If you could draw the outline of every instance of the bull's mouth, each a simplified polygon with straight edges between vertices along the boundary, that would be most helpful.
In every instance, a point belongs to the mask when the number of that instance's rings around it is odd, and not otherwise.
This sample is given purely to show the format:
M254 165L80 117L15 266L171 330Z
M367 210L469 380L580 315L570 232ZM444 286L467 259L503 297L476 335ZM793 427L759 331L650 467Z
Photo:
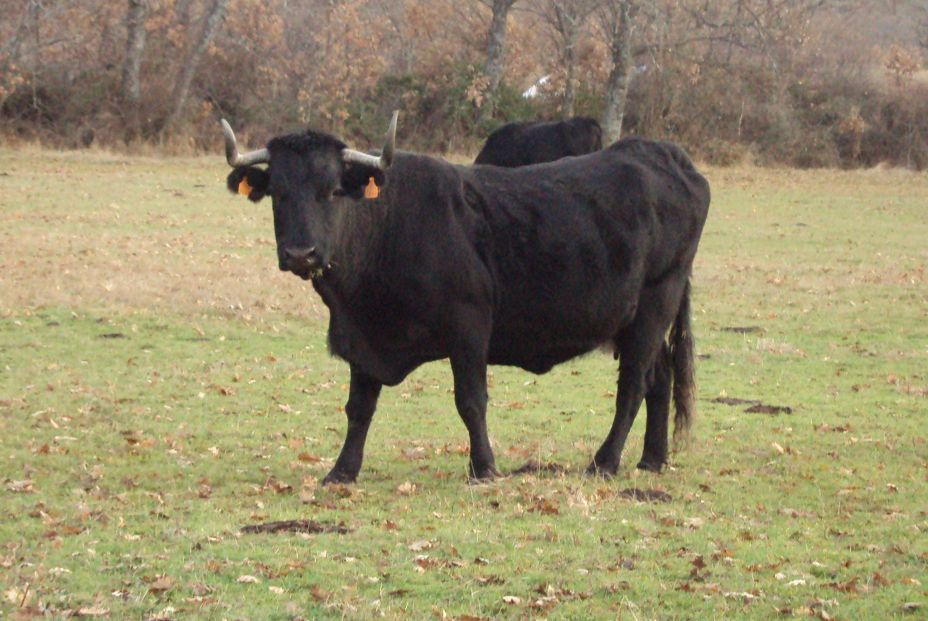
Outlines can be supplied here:
M305 281L322 277L329 266L316 265L312 267L307 267L291 268L290 271L301 279Z

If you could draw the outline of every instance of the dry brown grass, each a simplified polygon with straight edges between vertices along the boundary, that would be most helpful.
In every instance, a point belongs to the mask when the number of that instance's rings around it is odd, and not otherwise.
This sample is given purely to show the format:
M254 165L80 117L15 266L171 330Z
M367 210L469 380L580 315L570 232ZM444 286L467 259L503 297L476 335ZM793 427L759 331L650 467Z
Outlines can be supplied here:
M18 307L57 306L121 310L146 309L173 312L233 312L239 316L259 316L271 310L320 316L323 308L309 286L274 270L274 250L269 205L253 205L228 194L223 183L226 170L220 158L175 159L133 158L101 152L63 153L32 149L0 152L0 185L3 197L0 263L0 307L6 312Z
M135 309L190 314L206 312L258 318L277 313L324 317L325 311L310 285L277 271L269 203L254 205L225 191L226 166L219 155L196 158L131 157L104 151L56 152L30 146L13 150L0 148L0 272L0 310L8 314L14 309L48 306L130 311ZM703 282L725 283L746 271L757 271L757 277L774 285L803 290L881 282L925 284L925 266L869 251L860 261L806 270L801 264L780 266L754 257L749 241L761 230L774 237L796 236L799 255L816 250L802 247L803 226L826 226L845 196L867 196L871 206L861 216L858 239L846 240L851 244L865 244L875 210L890 219L894 204L928 194L928 175L902 170L878 171L799 171L746 167L704 169L713 185L716 205L732 200L751 213L749 218L729 209L713 209L711 229L727 230L728 241L746 244L740 251L726 252L723 260L703 252L698 259ZM457 154L448 158L460 164L471 160L470 155Z

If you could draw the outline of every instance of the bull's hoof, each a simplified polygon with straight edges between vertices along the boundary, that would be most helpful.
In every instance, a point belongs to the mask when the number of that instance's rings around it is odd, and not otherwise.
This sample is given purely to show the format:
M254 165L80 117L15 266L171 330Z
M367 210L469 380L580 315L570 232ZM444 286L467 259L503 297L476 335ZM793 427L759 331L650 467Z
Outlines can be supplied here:
M488 482L494 480L503 476L496 468L493 464L479 468L476 468L471 464L468 469L469 478L473 483Z
M651 460L642 459L637 465L638 469L652 472L659 473L663 470L664 462Z
M585 472L589 476L596 476L605 479L609 479L615 476L618 471L618 464L600 463L593 461L587 468Z
M321 485L338 484L350 484L355 482L358 474L353 474L346 472L333 469L323 479Z

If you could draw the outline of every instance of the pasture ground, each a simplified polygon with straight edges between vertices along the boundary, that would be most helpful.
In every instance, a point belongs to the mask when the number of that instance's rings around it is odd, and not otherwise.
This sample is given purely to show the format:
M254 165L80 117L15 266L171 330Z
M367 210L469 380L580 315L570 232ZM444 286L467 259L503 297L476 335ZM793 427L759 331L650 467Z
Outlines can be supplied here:
M644 416L635 425L619 476L609 482L580 475L612 422L616 364L608 355L592 354L539 377L509 368L492 368L489 422L499 467L510 471L530 461L559 464L567 471L517 475L490 484L468 485L465 476L466 433L454 410L448 364L430 364L382 396L358 485L319 488L342 442L348 367L325 353L325 309L308 284L276 270L270 209L227 194L223 158L157 160L98 154L0 150L0 617L63 616L150 619L434 618L667 619L806 617L841 619L924 618L928 611L928 221L928 176L899 171L823 172L709 168L714 198L693 278L700 414L691 446L660 476L637 471ZM347 527L348 533L242 534L245 525L298 518ZM628 488L656 492L644 500L629 498Z

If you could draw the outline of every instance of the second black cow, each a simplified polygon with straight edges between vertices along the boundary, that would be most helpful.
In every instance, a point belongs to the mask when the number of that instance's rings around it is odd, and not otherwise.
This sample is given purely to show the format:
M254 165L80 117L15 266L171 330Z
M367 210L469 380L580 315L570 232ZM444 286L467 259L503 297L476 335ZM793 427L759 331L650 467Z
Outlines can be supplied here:
M587 117L574 117L563 121L528 121L509 123L491 133L475 160L474 164L486 164L507 167L516 167L553 161L569 156L579 156L602 149L602 131L598 121Z
M643 400L647 401L647 422L641 467L658 471L667 460L667 427L671 394L676 404L675 435L686 430L695 410L693 343L690 330L690 273L709 206L709 186L682 150L672 144L628 138L594 154L523 168L453 165L436 157L394 152L395 118L380 157L355 151L333 136L311 131L274 138L264 149L239 155L231 129L225 124L230 189L256 201L271 196L279 267L311 282L330 311L328 338L330 352L350 363L347 434L341 453L324 482L354 482L360 470L366 438L382 386L397 384L422 363L450 358L456 408L470 435L470 475L480 480L498 475L486 427L487 364L514 365L540 375L562 362L605 345L615 350L620 361L615 419L587 471L604 475L615 474L629 430Z

